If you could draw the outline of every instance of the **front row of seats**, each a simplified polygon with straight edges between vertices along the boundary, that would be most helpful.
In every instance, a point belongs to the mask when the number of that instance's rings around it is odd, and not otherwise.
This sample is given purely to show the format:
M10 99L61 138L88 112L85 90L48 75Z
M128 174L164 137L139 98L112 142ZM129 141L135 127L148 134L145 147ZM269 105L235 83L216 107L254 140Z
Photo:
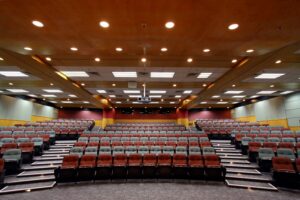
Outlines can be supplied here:
M56 181L61 182L87 180L112 179L119 178L125 179L128 178L178 178L201 179L205 179L224 180L226 170L220 163L220 158L216 155L191 155L187 156L182 154L174 154L174 156L167 154L160 154L157 156L154 154L146 154L143 156L139 154L132 154L128 156L125 154L119 154L114 156L108 155L101 155L97 156L93 155L83 155L81 158L77 155L69 155L64 157L62 166L55 169L55 173Z

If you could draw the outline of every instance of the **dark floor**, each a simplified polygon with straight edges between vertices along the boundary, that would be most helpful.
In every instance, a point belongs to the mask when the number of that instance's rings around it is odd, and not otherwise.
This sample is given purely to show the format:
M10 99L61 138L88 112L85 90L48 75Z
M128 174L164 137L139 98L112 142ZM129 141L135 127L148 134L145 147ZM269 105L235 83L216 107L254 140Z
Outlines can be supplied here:
M241 189L231 188L219 183L160 183L124 183L116 182L114 183L86 183L63 185L56 186L53 189L22 193L3 195L0 196L1 200L56 200L94 200L98 199L105 200L180 200L288 200L300 200L300 191L286 191L280 190L279 192L275 192Z

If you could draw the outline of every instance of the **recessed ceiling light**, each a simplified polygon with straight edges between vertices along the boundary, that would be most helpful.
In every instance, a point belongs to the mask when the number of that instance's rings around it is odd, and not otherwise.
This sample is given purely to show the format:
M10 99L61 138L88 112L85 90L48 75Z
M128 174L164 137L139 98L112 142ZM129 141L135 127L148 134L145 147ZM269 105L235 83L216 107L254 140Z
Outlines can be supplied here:
M56 101L50 101L50 102L55 104L56 103L58 102Z
M43 98L44 97L50 98L57 97L56 95L52 94L42 94Z
M97 90L98 93L103 94L107 92L104 90Z
M43 98L43 102L44 101L47 99Z
M71 47L70 50L73 51L78 51L78 48L76 47Z
M177 102L172 102L174 101L170 102L170 104L175 104Z
M255 77L255 79L275 79L280 77L286 74L282 73L263 73Z
M109 95L109 97L114 98L116 98L116 95Z
M143 96L141 95L136 95L132 94L127 96L129 96L129 98L141 98Z
M117 85L114 83L111 85L114 87Z
M44 24L42 22L35 20L33 20L32 23L34 26L40 27L44 27Z
M124 50L120 47L116 47L116 49L115 50L119 52L123 51Z
M68 96L73 98L77 98L77 96L73 94L69 94Z
M151 72L150 75L151 78L173 78L175 73L176 72Z
M275 85L270 85L271 88L275 87L273 86Z
M134 101L134 102L131 103L133 104L140 104L140 102L138 102Z
M230 62L235 63L237 62L237 59L231 59L233 60Z
M150 102L150 104L159 104L159 102L155 101L157 102Z
M24 49L28 51L32 51L32 48L30 47L24 47Z
M245 51L247 52L245 53L251 53L255 51L253 49L249 49Z
M206 87L208 85L204 83L204 84L201 85L204 87Z
M203 101L204 102L200 102L200 104L207 104L207 102Z
M49 57L44 58L48 61L49 61L53 60Z
M257 95L252 95L254 96L250 96L250 98L257 98L259 96Z
M55 84L51 83L50 82L50 86L53 86Z
M23 73L24 72L14 71L0 71L0 75L2 75L8 77L28 77L28 75Z
M185 94L191 94L192 92L192 90L186 90L182 93Z
M163 100L165 99L161 99L161 102L165 101Z
M173 84L173 87L177 87L177 84Z
M232 102L232 104L236 104L240 102Z
M181 98L183 96L179 95L175 95L175 98Z
M165 27L168 29L170 29L174 28L175 24L174 22L170 21L165 23Z
M236 87L235 83L234 85L233 83L232 87Z
M217 102L217 104L227 104L229 102L219 101L221 102Z
M70 101L61 101L61 103L66 104L72 104L74 102Z
M153 98L161 98L163 96L161 95L151 95L148 97Z
M126 94L139 94L140 92L140 90L124 90L122 91Z
M85 83L81 83L81 86L85 86Z
M187 61L189 63L193 62L193 58L188 58Z
M123 102L119 101L114 102L117 104L121 104Z
M161 50L163 52L165 52L169 50L165 47L162 47Z
M113 76L117 78L136 78L137 76L137 72L112 72Z
M212 75L212 73L210 72L203 72L199 74L197 78L202 79L208 78L208 77Z
M147 60L144 56L142 59L141 57L141 62L145 63L146 61L147 63Z
M221 96L219 95L216 95L212 96L212 98L219 98Z
M62 71L60 72L64 74L68 77L89 77L89 74L85 73L87 72L81 71Z
M278 60L274 62L276 63L274 64L279 64L283 61L280 60Z
M225 94L240 94L244 92L245 91L226 91Z
M203 49L203 52L208 53L206 52L210 52L210 49Z
M97 56L94 60L97 62L100 62L100 58L98 57Z
M91 102L87 101L83 101L84 104L89 104Z
M3 61L4 60L1 56L0 59L0 61Z
M295 91L286 91L279 93L281 94L285 95L283 94L288 94L293 92Z
M278 91L261 91L256 94L272 94Z
M106 21L100 21L99 24L102 28L108 28L109 27L109 23Z
M63 91L58 89L44 89L42 90L48 93L63 93Z
M5 89L8 90L9 92L16 93L26 93L29 91L22 89Z
M234 23L235 24L230 24L228 27L229 30L234 30L238 28L240 26L238 24Z
M12 85L10 86L14 85L14 84L10 82L9 85Z
M37 97L37 95L31 94L26 95L32 97Z
M150 90L150 94L164 94L167 92L164 90Z
M232 96L232 98L244 98L246 96L244 95L234 95L236 96Z

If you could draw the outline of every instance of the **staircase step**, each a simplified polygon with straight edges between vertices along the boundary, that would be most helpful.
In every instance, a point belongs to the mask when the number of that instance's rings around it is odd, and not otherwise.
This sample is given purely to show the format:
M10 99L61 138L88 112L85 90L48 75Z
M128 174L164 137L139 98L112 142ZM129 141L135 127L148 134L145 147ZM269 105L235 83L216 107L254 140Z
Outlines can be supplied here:
M58 140L54 143L57 144L73 144L78 141L75 140Z
M227 168L228 167L237 168L252 169L256 169L260 168L256 165L246 164L237 164L223 163L222 165Z
M74 146L50 146L50 149L48 150L57 150L66 149L70 149Z
M251 163L247 160L243 160L231 159L221 159L221 162L224 163L229 163L244 164L249 164Z
M54 161L61 160L64 158L62 157L56 157L58 156L50 157L46 157L38 156L40 157L35 157L34 156L33 161Z
M216 152L217 155L223 156L227 155L228 156L237 156L235 157L240 156L244 156L240 153L230 153L220 152Z
M261 175L256 175L244 174L228 173L226 175L226 179L244 180L251 181L267 182L271 182L273 178L265 176Z
M25 171L17 175L18 178L21 177L33 176L48 175L52 175L54 174L54 170L52 169L50 170L39 170Z
M223 143L221 144L226 143L231 143L231 140L210 140L211 143L221 143L219 144Z
M31 164L31 166L48 165L53 164L61 164L62 162L62 160L57 160L59 161L36 161Z
M25 168L25 166L21 168L21 169L25 171L40 170L48 170L57 168L57 167L61 165L42 165L40 166L26 166Z
M215 148L216 152L225 153L241 153L241 150L233 149L221 149Z
M69 155L69 153L66 153L62 154L48 154L44 155L46 154L42 155L43 159L45 157L52 157L50 158L58 157L56 158L62 157L66 155Z
M226 170L227 173L233 173L246 174L261 175L261 174L258 170L254 169L250 169L236 168L231 168L227 167Z
M231 187L241 188L254 189L263 190L274 191L278 191L278 189L271 184L270 183L258 182L247 181L235 180L230 180L226 179L225 181L228 186Z
M246 156L229 156L223 155L219 157L222 159L227 159L242 160L248 160L248 157Z
M5 177L5 179L4 184L11 185L27 183L41 182L46 181L51 181L55 180L55 179L54 175L42 175L38 176L34 176L20 177Z
M214 146L214 149L217 150L237 150L233 147L224 147Z
M213 143L211 144L215 147L230 147L235 148L235 145L229 144L224 144L226 143L222 144Z
M45 150L44 155L55 154L68 154L69 153L69 149L68 151L48 151L50 150L46 151Z
M48 189L53 188L56 183L55 181L48 181L46 182L29 183L14 185L10 185L6 186L0 190L0 194L5 194L21 192L28 192L37 190Z

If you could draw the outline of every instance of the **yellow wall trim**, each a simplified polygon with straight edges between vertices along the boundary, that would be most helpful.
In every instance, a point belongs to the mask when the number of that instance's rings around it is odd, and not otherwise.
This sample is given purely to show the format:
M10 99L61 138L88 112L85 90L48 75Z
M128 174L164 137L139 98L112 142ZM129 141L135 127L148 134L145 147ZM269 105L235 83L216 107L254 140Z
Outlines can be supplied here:
M257 121L261 124L269 124L271 126L282 126L286 128L289 128L287 119L274 119L276 120L271 120Z
M289 128L293 131L297 131L300 130L300 126L290 126Z
M4 119L0 119L0 126L14 126L16 124L24 124L28 122L29 121L22 120L18 120Z
M243 116L245 117L241 117L235 118L235 120L240 121L255 122L256 122L256 116Z
M176 123L176 120L174 119L115 119L115 123Z
M31 122L43 121L47 121L55 119L53 118L41 116L38 116L32 115L31 118Z

